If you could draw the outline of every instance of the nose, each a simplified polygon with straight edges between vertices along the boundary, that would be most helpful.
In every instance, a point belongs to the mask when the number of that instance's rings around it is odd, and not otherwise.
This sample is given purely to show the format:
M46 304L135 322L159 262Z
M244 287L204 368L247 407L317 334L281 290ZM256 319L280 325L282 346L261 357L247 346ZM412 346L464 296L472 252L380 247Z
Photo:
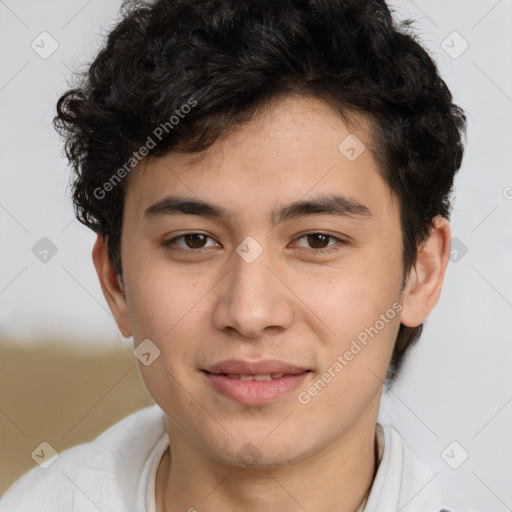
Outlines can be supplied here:
M214 311L214 323L216 328L225 331L236 331L243 337L255 339L276 330L282 330L287 328L291 325L293 318L293 305L291 299L293 295L281 279L275 265L271 268L265 250L256 260L249 263L235 253L233 259L234 266L224 279L220 282L217 290L218 296Z

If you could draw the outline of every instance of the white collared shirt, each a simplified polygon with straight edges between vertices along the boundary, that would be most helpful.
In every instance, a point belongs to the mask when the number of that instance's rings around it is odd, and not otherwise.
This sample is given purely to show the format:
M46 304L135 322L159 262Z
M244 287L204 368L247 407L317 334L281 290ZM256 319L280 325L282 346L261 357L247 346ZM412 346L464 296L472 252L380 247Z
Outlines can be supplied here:
M155 481L158 465L168 445L163 412L155 405L134 413L108 429L91 442L79 445L60 453L55 461L46 469L35 467L19 479L0 500L0 512L84 512L155 512ZM469 512L452 508L441 499L436 479L419 460L413 452L405 446L399 433L390 425L377 425L379 448L381 459L369 496L357 512Z

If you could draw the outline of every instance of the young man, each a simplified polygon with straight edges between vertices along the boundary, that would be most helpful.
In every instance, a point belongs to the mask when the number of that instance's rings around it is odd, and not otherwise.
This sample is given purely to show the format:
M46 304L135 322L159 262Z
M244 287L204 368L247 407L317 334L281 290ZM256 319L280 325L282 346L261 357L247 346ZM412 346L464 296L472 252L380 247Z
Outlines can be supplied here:
M74 202L78 218L98 234L92 257L107 301L123 336L133 336L143 378L156 405L126 418L92 442L61 453L49 469L34 469L2 499L1 511L183 511L436 512L455 509L439 492L439 483L406 447L394 427L376 423L384 383L391 384L408 349L420 336L422 324L439 299L450 248L449 197L462 157L465 120L431 59L403 25L394 23L383 0L159 0L124 4L123 17L79 84L60 99L55 125L66 140L66 153L75 171Z

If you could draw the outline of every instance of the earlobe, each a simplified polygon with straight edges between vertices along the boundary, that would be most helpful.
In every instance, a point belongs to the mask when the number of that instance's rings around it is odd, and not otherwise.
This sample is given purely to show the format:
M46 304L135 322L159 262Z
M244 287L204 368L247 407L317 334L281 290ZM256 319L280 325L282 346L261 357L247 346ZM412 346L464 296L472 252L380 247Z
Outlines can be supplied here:
M103 293L119 329L124 337L128 337L132 335L132 331L131 326L123 281L121 277L114 268L108 256L108 249L105 237L98 235L92 251L92 256L93 260Z
M443 281L449 259L450 249L450 225L447 219L439 215L433 219L429 237L419 248L416 262L410 272L403 295L403 309L401 313L401 323L409 327L417 327L426 319L437 303L441 292Z

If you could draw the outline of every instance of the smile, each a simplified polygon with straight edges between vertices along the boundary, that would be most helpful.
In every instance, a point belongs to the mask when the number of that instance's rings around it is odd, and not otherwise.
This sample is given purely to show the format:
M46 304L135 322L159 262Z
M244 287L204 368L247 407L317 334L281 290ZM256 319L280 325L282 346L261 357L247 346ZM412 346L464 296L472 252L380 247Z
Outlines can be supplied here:
M258 381L262 381L282 378L285 375L282 373L276 373L272 374L250 375L228 374L226 376L233 379L237 379L245 381L254 380Z
M227 360L219 363L202 371L210 385L216 393L242 404L249 405L261 405L275 401L287 394L300 385L311 371L309 369L303 368L280 361L272 360L257 362L252 362L236 360Z

